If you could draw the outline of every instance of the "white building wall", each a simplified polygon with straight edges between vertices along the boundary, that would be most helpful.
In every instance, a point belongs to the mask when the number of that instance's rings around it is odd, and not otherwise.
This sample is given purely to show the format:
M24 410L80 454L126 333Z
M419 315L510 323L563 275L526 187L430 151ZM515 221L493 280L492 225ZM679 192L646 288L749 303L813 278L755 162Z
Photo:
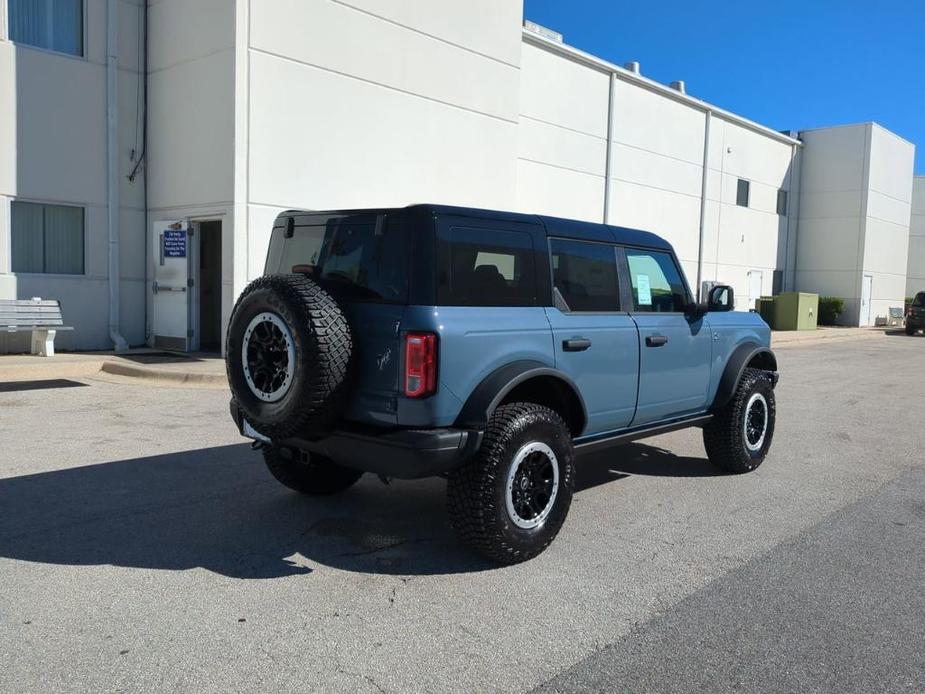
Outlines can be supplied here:
M915 149L913 145L876 124L870 124L870 157L866 203L863 272L872 275L871 321L889 316L889 307L904 307L910 227L913 170Z
M862 252L864 240L864 191L866 187L866 171L869 149L869 126L862 124L802 132L804 144L796 276L798 290L844 298L846 303L843 323L858 325L862 269Z
M777 214L777 198L779 189L788 191L788 198L793 188L792 170L794 159L794 146L752 131L720 117L714 117L711 122L710 144L707 186L707 220L704 247L705 264L704 277L732 285L736 292L738 309L754 308L749 302L750 285L749 274L761 273L761 295L771 295L774 288L774 273L787 267L790 230L789 213L797 208L788 200L788 215ZM738 179L749 181L749 200L747 208L736 204Z
M7 1L0 0L0 209L0 297L23 298L38 296L60 300L66 324L76 327L73 332L60 332L56 343L59 349L97 349L109 345L108 324L107 136L106 50L107 0L85 0L85 55L78 58L10 42L6 31ZM133 167L129 154L138 143L135 126L138 116L140 6L138 0L120 0L118 82L120 125L118 136L120 176L121 318L123 335L132 345L144 342L143 187L143 174L130 183L126 177ZM10 202L16 200L83 206L85 210L85 275L12 274L10 252ZM28 349L28 335L1 335L0 351Z
M907 270L907 281L905 293L906 297L912 297L921 291L925 291L925 176L915 176L913 183L909 247Z
M887 316L889 307L902 307L906 282L914 146L873 123L805 131L803 135L805 145L802 179L802 201L800 214L797 283L800 290L843 298L846 304L842 322L850 326L865 323L860 306L864 274L872 275L870 323Z
M511 209L516 203L515 189L522 2L518 0L475 0L465 3L434 3L427 0L411 0L401 3L354 0L332 3L321 0L281 0L272 3L252 2L242 11L249 13L247 126L249 153L247 173L247 273L250 278L261 273L273 218L285 208L325 209L406 205L420 201Z
M624 80L617 79L614 86L610 194L610 223L651 231L669 240L675 248L692 288L696 292L697 267L706 115L704 111Z
M524 42L521 67L517 164L517 210L596 222L603 222L610 79L609 74L564 58L539 47Z

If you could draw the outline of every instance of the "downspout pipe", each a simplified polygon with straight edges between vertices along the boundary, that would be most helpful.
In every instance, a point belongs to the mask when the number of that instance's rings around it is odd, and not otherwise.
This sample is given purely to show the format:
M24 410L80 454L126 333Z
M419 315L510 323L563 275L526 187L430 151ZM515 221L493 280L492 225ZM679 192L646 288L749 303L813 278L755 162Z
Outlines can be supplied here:
M703 300L702 293L705 232L709 157L712 116L712 110L706 110L705 117L704 143L701 191L701 200L699 222L698 257L697 266L696 295L698 303Z
M115 350L119 352L128 350L128 345L120 331L120 299L119 188L118 127L118 0L108 0L107 11L107 167L108 189L108 239L109 335Z

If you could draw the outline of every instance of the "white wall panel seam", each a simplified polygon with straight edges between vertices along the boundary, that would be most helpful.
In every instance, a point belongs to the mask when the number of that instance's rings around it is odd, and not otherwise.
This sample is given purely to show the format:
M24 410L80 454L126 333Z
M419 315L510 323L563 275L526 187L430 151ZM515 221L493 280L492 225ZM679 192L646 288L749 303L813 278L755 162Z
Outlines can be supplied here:
M546 125L554 127L577 134L592 138L601 142L606 142L606 136L602 136L579 129L574 128L526 114L520 113L520 118L529 120Z
M672 189L655 186L624 178L617 176L611 176L610 180L658 191L682 196L696 200L700 200L701 199L699 194L687 193Z
M487 113L471 108L393 86L329 68L297 60L262 49L251 47L250 51L297 65L327 73L337 75L352 80L427 101L481 116L487 118L515 125L519 124L518 119L510 119Z
M354 11L374 18L445 44L478 56L518 70L520 69L520 65L512 63L441 37L415 28L394 20L386 16L375 13L355 6L343 0L328 0L331 2Z
M154 69L148 71L149 77L180 67L203 61L221 54L229 52L234 53L235 49L235 45L229 45L187 60L180 61Z
M567 171L595 178L604 180L605 176L601 174L597 174L590 172L570 167L530 158L529 157L519 156L518 160Z

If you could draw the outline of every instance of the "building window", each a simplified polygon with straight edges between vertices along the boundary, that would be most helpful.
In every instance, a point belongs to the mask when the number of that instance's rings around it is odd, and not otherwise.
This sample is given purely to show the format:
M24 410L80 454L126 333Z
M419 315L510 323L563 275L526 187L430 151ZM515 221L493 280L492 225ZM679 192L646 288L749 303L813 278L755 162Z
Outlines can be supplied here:
M38 273L79 275L84 273L84 208L77 207L18 202L13 202L11 206L11 228L12 272L17 273Z
M738 206L747 207L749 206L750 189L750 182L744 179L738 179L737 186L736 203Z
M77 56L83 56L84 40L83 0L8 0L8 20L10 40L36 47Z
M777 214L785 217L788 213L788 191L780 189L777 195Z

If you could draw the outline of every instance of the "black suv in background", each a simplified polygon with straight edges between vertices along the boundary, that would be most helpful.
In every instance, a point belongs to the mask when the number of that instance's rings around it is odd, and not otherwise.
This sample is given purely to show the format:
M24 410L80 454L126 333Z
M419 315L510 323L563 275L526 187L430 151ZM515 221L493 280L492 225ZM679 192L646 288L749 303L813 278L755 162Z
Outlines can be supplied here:
M921 291L916 295L907 311L906 316L905 330L907 335L914 335L917 331L925 329L925 291Z

